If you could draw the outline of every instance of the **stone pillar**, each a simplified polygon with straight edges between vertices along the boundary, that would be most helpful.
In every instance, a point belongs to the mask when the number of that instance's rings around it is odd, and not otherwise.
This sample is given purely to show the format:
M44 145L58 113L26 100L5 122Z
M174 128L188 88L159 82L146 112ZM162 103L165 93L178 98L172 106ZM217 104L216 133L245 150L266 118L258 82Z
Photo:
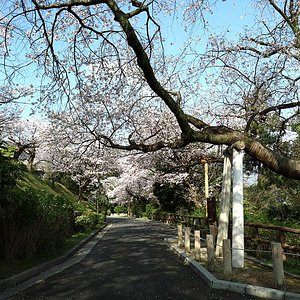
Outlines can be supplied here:
M232 164L233 172L232 182L233 186L233 192L232 215L232 266L235 268L244 268L244 221L243 198L243 151L238 151L233 148L233 160Z
M228 238L228 230L229 218L230 206L231 184L231 162L229 157L225 155L224 159L223 174L222 188L221 199L221 209L219 219L218 229L218 233L216 245L216 256L221 256L222 252L222 242L223 240Z
M206 217L208 217L208 206L209 190L208 173L208 163L209 162L205 161L204 165L204 169L205 185L205 197L206 213Z

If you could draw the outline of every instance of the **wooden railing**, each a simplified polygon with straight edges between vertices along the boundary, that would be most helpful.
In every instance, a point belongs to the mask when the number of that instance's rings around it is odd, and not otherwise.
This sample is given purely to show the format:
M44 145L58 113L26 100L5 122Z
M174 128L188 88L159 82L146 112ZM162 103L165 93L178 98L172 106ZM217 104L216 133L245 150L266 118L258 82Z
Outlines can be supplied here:
M258 256L260 250L265 247L270 248L272 242L277 242L281 243L282 247L285 251L291 252L300 253L300 229L270 225L261 224L245 223L245 229L246 231L245 240L249 241L254 243L257 250Z
M266 249L270 249L272 242L277 242L281 243L283 249L288 252L300 253L300 229L297 229L272 225L260 224L249 223L245 222L245 240L247 244L252 249L256 249L259 256L261 250ZM193 230L193 229L197 229L204 230L207 234L207 231L211 231L210 225L214 225L217 226L217 222L215 222L204 217L198 217L189 215L171 214L167 214L161 215L157 214L154 219L170 224L182 224L189 227Z

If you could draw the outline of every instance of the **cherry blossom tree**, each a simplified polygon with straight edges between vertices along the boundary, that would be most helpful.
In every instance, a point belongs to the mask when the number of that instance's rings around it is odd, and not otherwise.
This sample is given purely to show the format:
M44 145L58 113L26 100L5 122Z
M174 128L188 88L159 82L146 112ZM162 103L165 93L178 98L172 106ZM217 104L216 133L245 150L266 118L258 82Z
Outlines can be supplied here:
M213 36L206 53L198 56L192 38L178 57L169 57L164 51L166 46L162 30L164 14L174 13L187 21L197 22L197 18L203 20L209 1L148 1L80 0L64 1L10 0L2 15L0 27L5 28L5 38L9 37L11 42L23 43L22 52L6 44L2 63L6 73L14 73L17 67L24 67L27 61L38 65L40 74L45 77L44 85L40 87L40 101L47 101L48 107L59 99L62 105L69 105L76 112L83 104L103 113L84 121L84 130L90 134L90 138L102 145L122 150L156 151L163 148L181 148L193 143L221 145L239 145L248 154L275 172L290 178L300 179L300 161L287 156L265 142L255 130L256 123L266 124L278 116L275 129L282 136L298 112L299 19L300 7L298 2L290 0L283 1L263 0L256 2L264 17L257 16L259 22L243 35L238 43ZM201 76L205 76L212 92L208 94L201 94ZM190 103L197 103L196 111L189 110ZM215 76L209 71L219 69Z
M155 180L156 173L144 167L140 167L137 163L136 159L141 158L140 155L136 156L130 156L119 159L119 171L120 175L117 177L111 177L104 180L104 184L106 188L108 196L112 201L112 203L129 203L137 200L142 198L148 201L153 198L152 191L152 186Z
M20 112L16 111L7 111L0 115L0 119L1 139L8 147L10 145L14 149L12 157L17 160L21 160L27 163L29 171L32 170L36 154L37 149L39 146L41 135L42 130L43 132L43 124L40 120L30 119L32 120L25 119L20 117Z
M84 132L77 132L72 126L73 115L63 114L52 115L52 122L48 122L41 135L43 137L36 158L37 164L37 168L42 170L55 181L55 175L62 174L68 175L76 183L78 188L75 192L80 200L84 199L90 192L94 192L102 189L101 184L101 180L107 176L116 172L116 165L115 161L119 154L112 150L105 148L100 144L85 138Z
M112 203L125 204L129 204L130 207L138 202L145 205L149 203L153 204L157 207L167 207L166 196L169 202L174 200L186 207L195 207L202 208L206 206L204 202L204 180L203 167L200 160L207 157L203 153L207 153L211 149L203 149L203 152L197 147L190 145L189 149L179 150L164 149L153 153L143 153L139 152L128 155L126 152L117 161L117 171L115 175L105 178L101 181L106 192ZM214 173L213 158L211 154L211 170L210 174L211 192L218 193L221 178L220 171ZM171 200L165 193L168 189L174 190L174 195L181 196ZM159 192L162 198L157 197L156 192Z

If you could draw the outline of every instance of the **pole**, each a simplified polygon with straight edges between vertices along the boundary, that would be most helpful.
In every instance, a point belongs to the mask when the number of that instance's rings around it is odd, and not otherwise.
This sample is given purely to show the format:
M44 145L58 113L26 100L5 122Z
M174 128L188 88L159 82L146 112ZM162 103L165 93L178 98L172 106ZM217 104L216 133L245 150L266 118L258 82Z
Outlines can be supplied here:
M228 238L229 217L230 207L231 185L231 178L232 174L231 169L231 162L229 157L225 155L224 159L223 174L222 188L221 199L221 209L219 218L218 231L217 241L216 248L216 256L221 256L222 252L222 250L221 245L223 240Z
M233 187L232 219L232 266L235 268L244 268L244 220L243 197L243 152L233 149L233 175L232 179Z
M208 173L208 163L206 160L204 163L204 171L205 187L205 197L206 213L206 217L208 217L208 206L209 190Z

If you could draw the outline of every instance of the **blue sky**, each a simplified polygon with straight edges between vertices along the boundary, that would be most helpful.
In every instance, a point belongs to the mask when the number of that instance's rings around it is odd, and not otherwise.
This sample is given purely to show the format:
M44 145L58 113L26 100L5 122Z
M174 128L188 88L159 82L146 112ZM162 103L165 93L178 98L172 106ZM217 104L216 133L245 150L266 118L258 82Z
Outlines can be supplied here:
M176 53L184 42L191 36L200 36L202 39L203 52L204 51L208 36L213 33L218 34L224 33L230 39L236 40L238 38L238 34L246 27L250 29L254 21L254 12L253 1L249 0L220 0L212 6L210 12L206 12L204 16L207 23L204 29L203 23L199 22L193 26L191 26L186 32L184 29L184 25L182 21L182 16L178 16L178 17L161 20L164 25L163 30L168 39L166 45L170 45L166 52Z

